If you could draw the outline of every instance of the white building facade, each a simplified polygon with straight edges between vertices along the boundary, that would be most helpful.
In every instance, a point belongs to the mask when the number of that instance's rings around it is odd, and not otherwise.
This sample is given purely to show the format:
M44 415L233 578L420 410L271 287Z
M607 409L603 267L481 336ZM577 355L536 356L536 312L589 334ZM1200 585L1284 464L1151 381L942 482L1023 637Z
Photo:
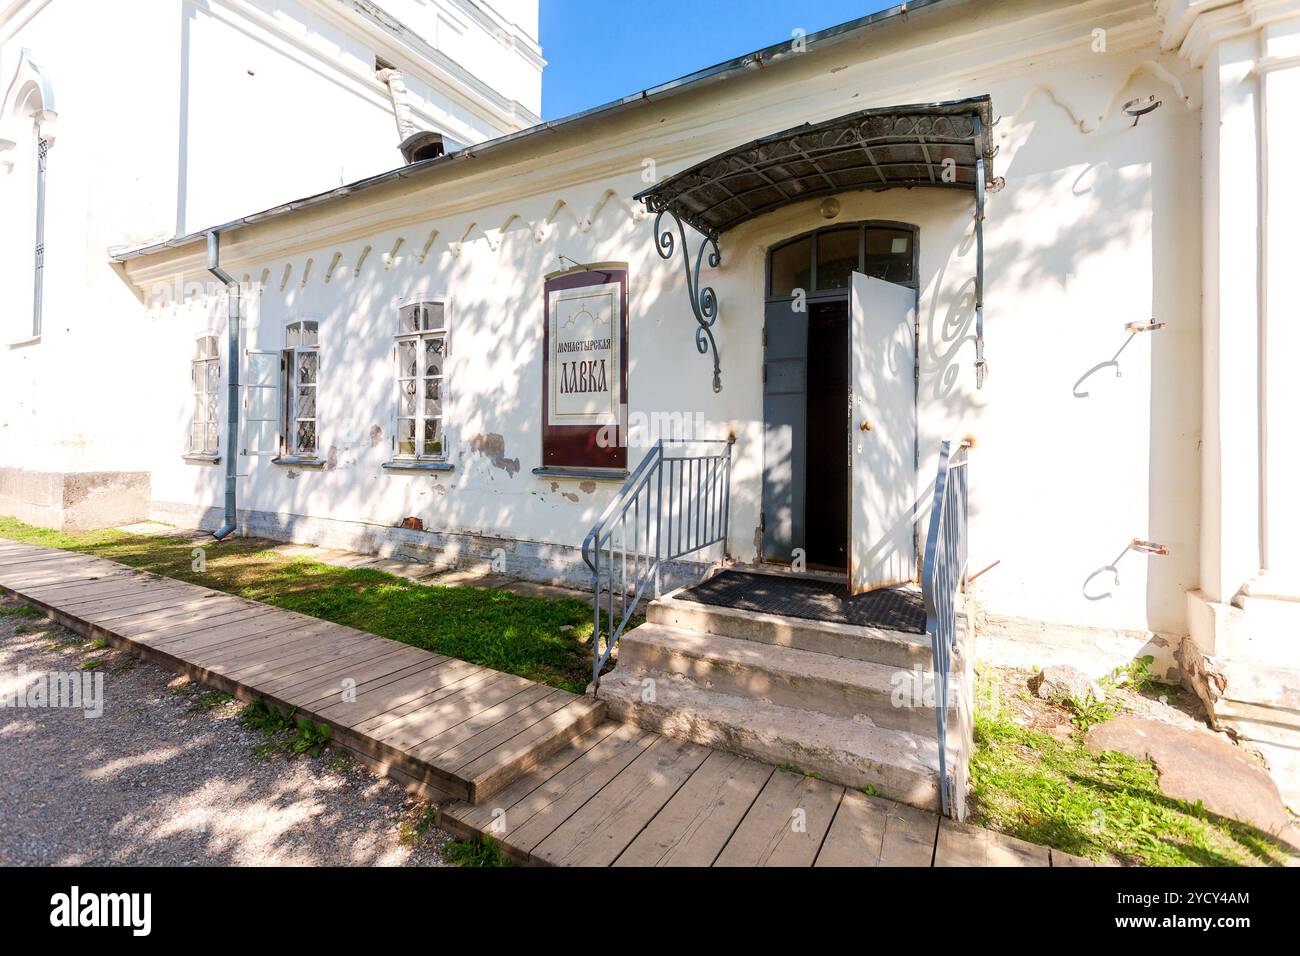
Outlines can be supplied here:
M410 129L437 132L449 150L515 132L538 122L541 68L535 1L481 5L470 0L396 0L382 4L313 0L132 0L120 3L82 3L75 0L9 0L0 11L0 201L4 221L0 287L5 290L0 345L0 510L43 524L73 528L113 523L148 510L149 476L140 455L140 401L155 402L160 381L142 381L131 345L147 335L146 302L102 253L171 237L381 172L403 162L399 144Z
M234 455L238 528L247 533L476 566L504 553L511 574L583 584L582 541L664 429L696 439L733 439L726 550L736 562L789 561L791 544L848 573L858 559L854 540L808 537L855 521L833 480L888 490L916 536L925 525L941 442L969 440L970 573L981 616L981 655L1017 664L1155 656L1160 674L1191 679L1221 721L1266 753L1285 789L1296 793L1300 601L1300 516L1286 481L1300 463L1285 426L1300 384L1284 367L1294 332L1283 282L1297 255L1297 188L1285 170L1300 108L1300 4L1290 0L1008 0L938 0L803 38L569 120L411 165L328 197L220 226L230 214L151 225L180 239L112 253L121 309L91 322L117 375L143 369L151 389L116 408L110 467L148 475L148 516L209 529L222 524L227 467ZM652 215L634 197L694 169L696 191L723 182L742 145L811 125L841 135L885 120L910 125L926 159L871 160L880 181L837 179L720 227L716 267L704 258L699 282L712 288L718 317L700 334L680 251L661 257ZM856 388L880 404L840 417L856 372L839 370L856 319L851 272L909 290L911 337ZM586 363L569 368L561 305L575 288L598 303L586 318L609 332L570 341ZM887 473L845 474L844 446L879 439L900 450ZM973 166L938 134L956 115L965 141L989 166L980 242ZM626 419L625 444L576 447L553 429L567 415L580 430ZM779 366L772 339L784 316L804 312L808 324L795 366ZM779 442L780 394L798 394L808 427L794 453ZM212 264L239 281L238 354L229 352L226 293L212 281ZM520 62L533 63L535 20L513 11ZM234 443L224 399L233 360L241 383ZM58 388L33 366L17 397ZM674 232L694 256L700 235Z

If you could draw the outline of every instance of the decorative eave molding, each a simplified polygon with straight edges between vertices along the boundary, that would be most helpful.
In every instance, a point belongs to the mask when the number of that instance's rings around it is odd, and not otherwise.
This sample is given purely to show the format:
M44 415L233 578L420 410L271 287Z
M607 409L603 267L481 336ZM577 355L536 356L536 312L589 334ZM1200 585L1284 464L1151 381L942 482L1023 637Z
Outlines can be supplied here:
M1300 17L1300 0L1157 0L1157 12L1164 25L1161 36L1163 49L1175 50L1196 68L1203 66L1212 50L1220 43L1240 36L1258 33L1275 24Z
M795 57L731 80L727 116L804 108L800 116L814 123L865 106L943 98L929 95L941 90L979 92L1013 85L1016 97L995 101L995 110L1012 122L1031 97L1043 92L1067 110L1084 134L1115 113L1122 85L1143 72L1173 87L1189 109L1197 108L1195 84L1175 56L1157 52L1161 25L1149 0L1090 0L987 24L973 33L960 33L961 17L954 17L953 28L931 33L922 48L894 43L886 50L856 50L850 58L840 48ZM701 125L702 111L717 111L716 102L670 111L642 98L620 113L621 118L595 116L528 133L486 155L451 161L379 187L340 195L320 204L231 229L222 243L230 262L253 264L280 262L310 252L320 256L347 242L404 234L407 242L421 243L432 227L469 235L485 210L503 208L527 222L535 219L538 198L567 209L580 193L582 206L591 203L597 183L622 182L639 172L642 157L653 154L662 176L772 130L719 119ZM1062 104L1059 77L1035 83L1035 75L1089 62L1092 28L1106 28L1108 55L1124 57L1127 72L1119 88L1104 88ZM127 263L132 281L147 284L202 265L202 243L152 251ZM858 98L855 71L909 78L887 88L872 89L869 100ZM805 81L829 72L837 76L810 115ZM490 243L500 245L506 226L490 231L490 222L482 230ZM655 110L652 129L636 117L646 108ZM549 234L555 213L531 227ZM601 204L577 219L590 225ZM961 3L947 9L960 15Z

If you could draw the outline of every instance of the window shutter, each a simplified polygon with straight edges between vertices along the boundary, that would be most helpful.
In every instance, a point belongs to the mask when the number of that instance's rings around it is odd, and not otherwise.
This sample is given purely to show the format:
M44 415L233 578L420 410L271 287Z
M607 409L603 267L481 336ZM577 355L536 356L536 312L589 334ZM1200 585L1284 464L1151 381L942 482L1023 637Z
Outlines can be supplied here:
M279 351L263 352L247 351L245 377L243 455L278 455L280 451L280 420L279 387L281 357Z

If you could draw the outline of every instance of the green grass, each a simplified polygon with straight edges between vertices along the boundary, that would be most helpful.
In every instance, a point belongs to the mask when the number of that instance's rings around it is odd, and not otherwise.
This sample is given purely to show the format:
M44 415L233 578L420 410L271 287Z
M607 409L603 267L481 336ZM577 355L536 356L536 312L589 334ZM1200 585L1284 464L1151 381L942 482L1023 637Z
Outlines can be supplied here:
M16 617L24 619L35 619L45 617L44 612L29 604L19 604L19 605L0 607L0 617ZM1 523L8 519L0 519Z
M191 702L189 710L194 711L210 711L223 706L234 699L231 695L215 690L208 690L197 694Z
M0 516L0 537L97 556L167 577L187 581L356 628L425 649L581 694L590 679L592 622L590 607L581 600L555 600L481 588L426 586L376 570L339 568L304 559L286 559L267 550L268 542L258 539L230 539L205 545L206 571L193 571L192 542L159 536L138 536L116 531L70 533L32 527ZM0 613L27 615L20 609L4 608Z
M1153 866L1281 865L1287 857L1264 833L1246 824L1211 814L1201 806L1170 798L1160 791L1155 766L1118 752L1090 753L1083 745L1080 731L1064 739L1013 723L1012 714L993 703L975 713L975 751L970 764L972 822L1033 842L1096 860ZM996 701L996 695L980 694L980 701Z
M497 843L491 836L485 835L473 840L464 840L454 839L445 844L443 851L447 860L455 866L488 868L510 866L509 862L502 853Z

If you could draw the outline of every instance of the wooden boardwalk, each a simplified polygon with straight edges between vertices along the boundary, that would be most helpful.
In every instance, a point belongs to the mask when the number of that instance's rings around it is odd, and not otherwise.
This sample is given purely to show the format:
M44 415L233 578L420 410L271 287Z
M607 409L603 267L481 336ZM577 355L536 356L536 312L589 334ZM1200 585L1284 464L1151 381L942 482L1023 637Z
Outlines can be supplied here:
M245 699L261 698L332 727L332 740L371 767L396 778L431 799L483 799L601 721L604 706L588 698L433 653L358 630L133 569L102 559L0 540L0 583L66 626L182 672L203 683Z
M356 630L126 567L106 560L0 540L0 585L40 608L59 623L190 675L194 679L245 699L261 698L332 726L332 741L365 764L439 803L439 825L462 835L491 834L511 859L534 864L617 866L798 866L1093 865L1087 861L734 755L605 720L600 702Z

